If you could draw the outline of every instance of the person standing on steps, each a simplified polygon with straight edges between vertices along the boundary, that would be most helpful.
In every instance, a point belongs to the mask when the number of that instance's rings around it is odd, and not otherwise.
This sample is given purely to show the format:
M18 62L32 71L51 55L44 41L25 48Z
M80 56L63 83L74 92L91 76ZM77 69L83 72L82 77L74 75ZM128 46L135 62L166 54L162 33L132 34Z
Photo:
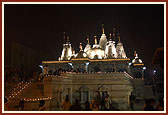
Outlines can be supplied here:
M63 111L69 111L69 109L71 105L71 103L69 101L69 96L67 94L66 97L62 105Z
M130 107L133 112L134 110L134 102L136 98L133 94L133 93L132 91L130 97L129 95Z

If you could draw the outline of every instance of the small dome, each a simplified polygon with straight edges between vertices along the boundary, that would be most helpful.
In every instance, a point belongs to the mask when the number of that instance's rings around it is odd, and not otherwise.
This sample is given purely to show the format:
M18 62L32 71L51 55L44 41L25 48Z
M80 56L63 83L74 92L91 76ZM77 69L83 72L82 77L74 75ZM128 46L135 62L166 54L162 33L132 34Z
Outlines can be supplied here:
M82 43L80 43L80 47L79 45L80 50L75 56L75 58L87 58L88 57L86 53L84 52L82 47Z
M116 47L117 57L118 58L127 58L126 55L125 51L124 50L123 44L121 43L119 33L118 35L118 42Z
M137 53L136 52L135 50L135 57L132 61L132 63L137 64L141 64L142 62L141 58L140 60Z
M113 41L110 40L107 44L106 46L105 53L105 58L116 58L117 53L116 55L116 49L114 44Z
M86 52L91 49L91 46L89 42L89 36L87 36L87 44L84 49L84 52Z
M76 54L75 58L84 58L88 57L86 53L84 51L80 51Z
M104 32L104 24L102 24L102 34L100 38L99 44L100 48L104 50L105 52L106 44L107 44L107 40L106 36Z
M141 64L142 62L142 60L138 58L136 58L132 60L132 63L137 64Z
M123 44L120 42L119 42L116 47L117 57L118 58L127 58L126 55L125 51L124 50Z
M84 50L84 52L86 52L91 49L91 45L89 44L87 44Z
M107 42L107 39L105 34L102 34L101 38L100 39L99 43L100 49L101 47L104 51L105 50Z
M70 43L66 44L63 44L63 48L61 56L61 60L70 60L70 59L72 55L72 51L73 51Z

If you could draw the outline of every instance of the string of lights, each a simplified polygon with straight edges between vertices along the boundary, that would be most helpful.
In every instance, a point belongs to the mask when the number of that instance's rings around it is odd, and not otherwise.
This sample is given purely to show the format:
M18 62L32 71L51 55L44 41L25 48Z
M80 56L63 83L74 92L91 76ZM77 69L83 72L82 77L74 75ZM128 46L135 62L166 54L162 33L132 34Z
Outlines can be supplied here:
M22 92L24 91L24 89L28 87L29 85L30 87L31 82L26 82L24 83L23 81L18 84L17 85L9 94L10 95L6 98L11 99L18 95Z
M25 82L21 81L23 82L18 83L16 87L15 86L11 92L10 92L8 97L6 98L10 99L14 99L14 97L15 97L25 90L26 88L32 84L32 82ZM34 101L32 102L36 101L45 100L50 100L53 98L51 97L44 97L40 98L26 98L20 99L25 101L28 102Z
M22 100L29 102L34 101L47 100L45 101L50 100L53 98L51 97L44 97L42 98L25 98Z

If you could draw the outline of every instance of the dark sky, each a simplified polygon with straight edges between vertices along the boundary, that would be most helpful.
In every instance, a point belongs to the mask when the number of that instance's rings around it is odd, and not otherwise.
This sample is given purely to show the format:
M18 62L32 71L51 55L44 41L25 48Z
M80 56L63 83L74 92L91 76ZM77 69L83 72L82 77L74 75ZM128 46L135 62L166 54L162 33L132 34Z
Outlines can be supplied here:
M107 37L114 27L116 28L116 31L120 33L121 38L121 42L123 43L127 56L133 59L133 52L136 50L138 53L139 57L143 60L145 64L150 65L152 61L155 50L159 47L163 47L164 43L164 9L163 5L83 5L52 5L5 5L5 49L9 49L8 48L9 43L15 41L32 48L37 51L48 52L48 60L57 60L60 55L61 55L63 38L63 32L65 31L70 37L70 41L76 52L79 51L79 43L82 42L84 47L86 44L86 36L89 35L91 44L93 44L93 36L96 35L99 41L100 37L102 33L101 28L101 24L104 23L105 33Z

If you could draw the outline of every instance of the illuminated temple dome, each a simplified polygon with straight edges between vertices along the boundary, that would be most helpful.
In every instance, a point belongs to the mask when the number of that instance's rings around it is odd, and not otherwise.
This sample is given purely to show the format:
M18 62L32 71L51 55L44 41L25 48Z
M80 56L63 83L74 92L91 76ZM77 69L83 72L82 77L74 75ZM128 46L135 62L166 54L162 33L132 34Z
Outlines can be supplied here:
M63 48L61 56L61 60L70 60L72 56L73 52L73 50L69 41L69 37L67 37L67 39L66 43L63 44ZM64 37L65 39L65 36Z
M97 40L95 35L94 37L95 39L95 43L92 48L93 49L91 49L86 52L88 55L90 59L103 59L104 57L104 50L100 48L101 47L97 44Z
M89 58L92 59L103 59L104 57L104 50L103 50L100 48L93 48L90 52Z
M87 58L88 57L86 53L83 51L82 47L82 43L80 43L80 48L79 46L80 50L76 55L75 58Z
M120 36L118 34L118 43L116 47L117 57L118 58L127 58L126 55L126 53L125 53L123 45L120 40Z
M116 58L116 54L117 56L116 51L115 45L111 38L111 33L109 36L110 39L107 43L105 51L105 58Z
M85 48L84 47L84 52L86 52L91 49L91 45L89 43L89 37L87 35L87 40L88 42Z
M103 32L100 39L99 44L100 48L104 50L105 50L107 42L106 36L104 32L104 28L102 23L102 32Z

